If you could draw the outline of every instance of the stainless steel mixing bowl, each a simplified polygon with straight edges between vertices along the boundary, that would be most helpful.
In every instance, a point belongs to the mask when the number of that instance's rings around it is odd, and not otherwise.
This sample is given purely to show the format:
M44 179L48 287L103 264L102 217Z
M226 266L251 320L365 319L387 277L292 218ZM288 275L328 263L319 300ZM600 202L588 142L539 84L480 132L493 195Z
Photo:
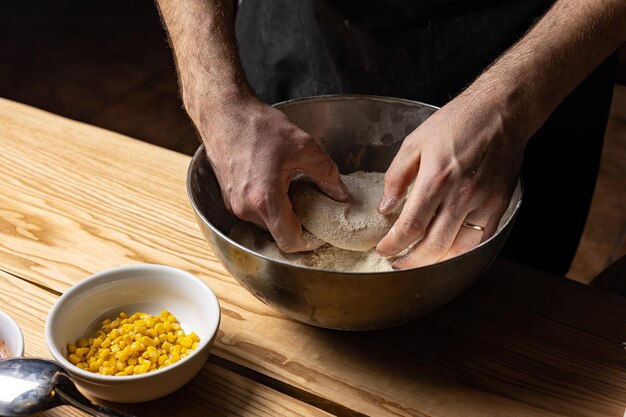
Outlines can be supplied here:
M296 320L317 326L338 329L363 330L384 328L407 322L443 306L468 287L484 272L499 253L508 235L521 202L521 185L517 186L508 210L502 220L500 230L491 238L467 253L443 262L415 269L376 273L345 273L299 267L262 256L228 239L229 230L237 220L225 207L222 200L219 185L207 160L204 148L200 147L194 156L189 167L187 182L188 193L199 224L212 249L227 269L240 283L260 300ZM314 97L276 104L293 122L312 135L323 149L336 161L342 174L359 170L378 171L385 172L405 137L437 109L432 106L401 99L367 96L341 96Z

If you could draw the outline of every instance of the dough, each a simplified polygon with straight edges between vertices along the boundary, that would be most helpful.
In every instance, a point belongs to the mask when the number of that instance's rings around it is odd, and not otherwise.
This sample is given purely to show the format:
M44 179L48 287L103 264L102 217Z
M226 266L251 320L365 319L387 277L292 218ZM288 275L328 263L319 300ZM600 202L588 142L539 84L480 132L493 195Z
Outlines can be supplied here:
M338 248L354 251L366 251L375 247L378 243L387 233L398 217L401 210L401 205L392 213L386 216L381 215L376 208L383 193L384 181L384 173L359 171L348 175L340 175L343 181L347 187L350 195L346 202L338 202L325 195L313 184L309 182L299 181L293 183L290 192L291 200L296 214L299 218L304 228L320 239Z
M295 265L314 269L358 273L364 273L392 271L392 263L395 257L383 257L373 250L358 252L341 249L327 244L311 252L288 253L281 252L269 233L260 229L255 225L241 221L231 228L229 237L238 243L254 251L272 259L289 263Z

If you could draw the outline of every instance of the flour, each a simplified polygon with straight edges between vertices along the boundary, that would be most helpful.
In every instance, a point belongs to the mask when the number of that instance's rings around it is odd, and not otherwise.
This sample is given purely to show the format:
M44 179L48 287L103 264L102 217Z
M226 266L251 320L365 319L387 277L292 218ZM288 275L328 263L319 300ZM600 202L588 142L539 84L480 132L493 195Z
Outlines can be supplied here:
M387 233L398 217L402 207L398 207L394 212L388 215L383 215L378 212L376 207L383 193L384 183L384 173L359 171L341 177L349 192L349 198L344 202L335 201L320 191L316 186L309 182L296 182L291 186L290 195L295 213L301 221L304 228L320 239L338 248L356 251L366 251L374 248Z
M373 249L361 252L342 249L327 244L311 252L291 253L285 253L281 251L273 240L270 234L247 222L239 222L231 230L229 237L238 243L269 258L309 268L345 272L374 272L389 271L393 270L391 263L396 258L387 258L380 255Z

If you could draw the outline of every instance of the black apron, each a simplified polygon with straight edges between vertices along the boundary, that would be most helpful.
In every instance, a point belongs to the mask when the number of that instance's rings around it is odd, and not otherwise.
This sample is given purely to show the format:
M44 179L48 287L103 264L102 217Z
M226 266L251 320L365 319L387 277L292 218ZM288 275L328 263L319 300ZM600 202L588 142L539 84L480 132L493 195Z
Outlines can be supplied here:
M268 103L314 95L343 93L380 95L406 98L442 106L467 86L492 62L526 32L529 28L552 4L550 0L268 0L243 0L237 13L236 31L242 63L249 82L259 96ZM523 169L525 195L518 219L503 252L510 259L562 275L566 273L575 253L586 219L595 183L612 91L615 59L609 59L592 74L553 114L527 146Z

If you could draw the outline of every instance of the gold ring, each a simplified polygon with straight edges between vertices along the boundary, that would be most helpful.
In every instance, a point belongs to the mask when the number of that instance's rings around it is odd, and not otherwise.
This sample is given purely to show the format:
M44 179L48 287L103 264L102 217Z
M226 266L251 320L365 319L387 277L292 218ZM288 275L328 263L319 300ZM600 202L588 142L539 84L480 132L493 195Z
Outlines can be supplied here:
M466 221L465 220L462 224L462 226L476 230L483 232L484 232L485 228L482 226L477 225Z

